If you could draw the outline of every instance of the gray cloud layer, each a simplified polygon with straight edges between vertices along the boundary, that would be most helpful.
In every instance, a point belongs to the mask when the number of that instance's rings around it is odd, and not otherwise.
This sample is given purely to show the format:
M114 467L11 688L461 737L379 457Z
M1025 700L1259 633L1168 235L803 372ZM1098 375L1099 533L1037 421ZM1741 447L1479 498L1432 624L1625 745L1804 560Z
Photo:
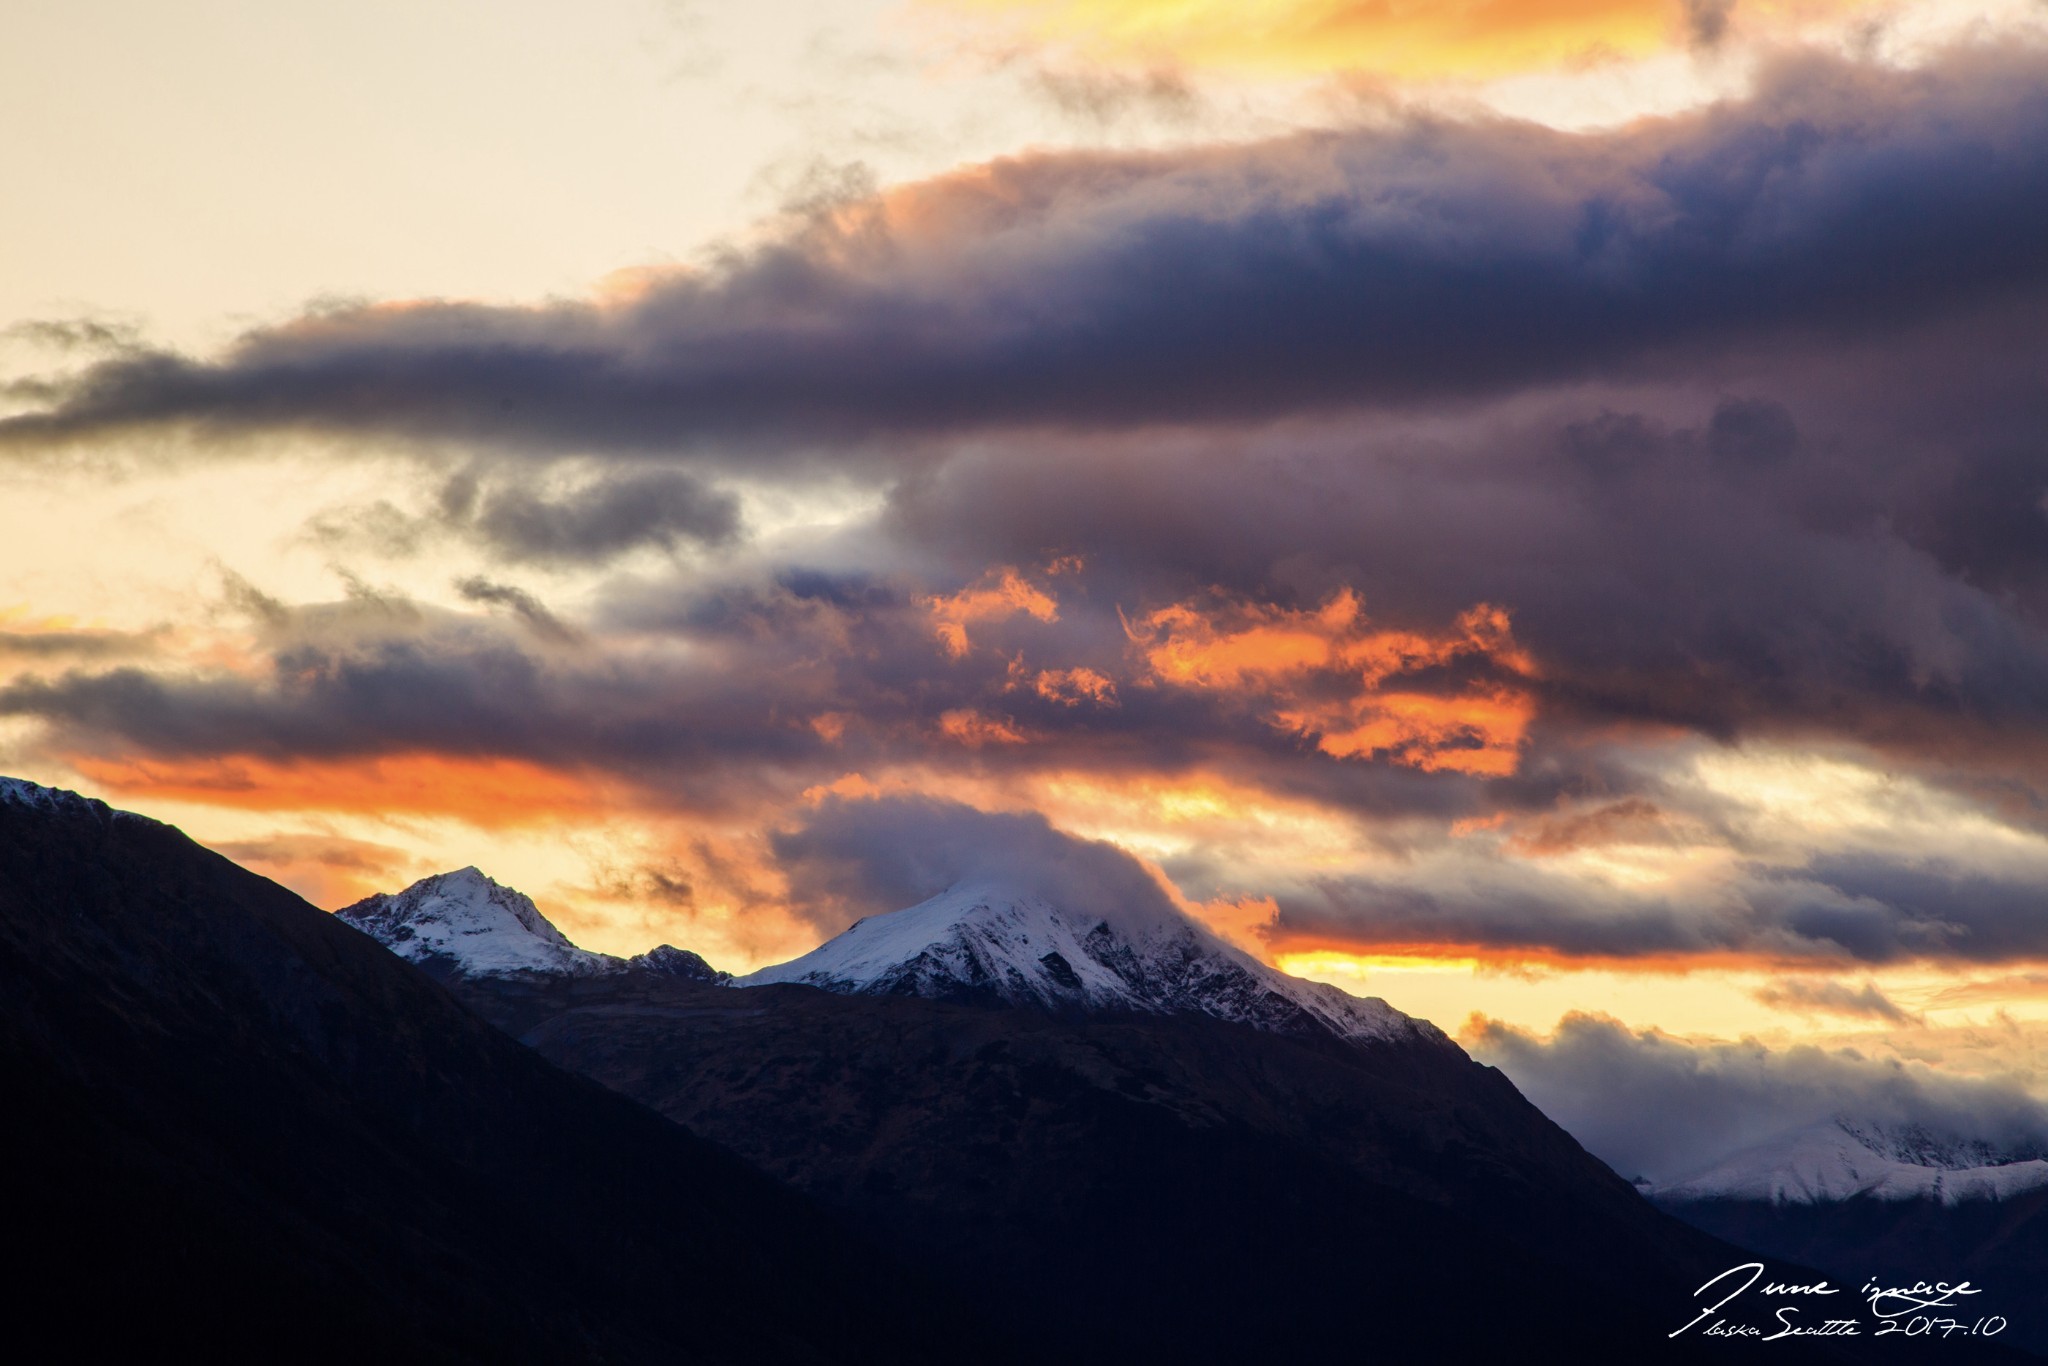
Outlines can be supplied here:
M1976 52L1912 73L1810 58L1778 66L1751 100L1612 133L1574 136L1520 124L1411 121L1389 129L1313 134L1243 149L1024 157L845 210L792 236L613 308L569 303L522 309L450 304L331 311L252 335L212 362L162 353L117 356L87 370L48 410L0 421L0 437L20 447L168 424L212 431L374 432L544 452L659 452L1035 425L1066 427L1241 419L1496 392L1587 377L1681 373L1728 349L1817 336L1847 342L2042 286L2048 253L2048 127L2038 55Z

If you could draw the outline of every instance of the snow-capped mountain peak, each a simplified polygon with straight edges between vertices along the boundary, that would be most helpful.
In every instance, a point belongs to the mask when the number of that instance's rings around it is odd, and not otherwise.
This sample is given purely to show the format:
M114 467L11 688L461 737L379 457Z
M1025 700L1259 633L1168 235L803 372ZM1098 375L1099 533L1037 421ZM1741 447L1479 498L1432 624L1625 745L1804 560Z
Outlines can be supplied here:
M1127 1011L1155 1014L1204 1014L1282 1033L1324 1032L1355 1040L1443 1036L1378 1000L1359 998L1329 986L1287 976L1236 948L1167 903L1078 908L989 879L961 883L913 907L864 919L809 954L736 980L738 987L797 982L847 994L891 994L1072 1011Z
M1925 1199L1949 1205L1978 1200L2003 1200L2048 1184L2048 1162L2037 1149L2007 1150L1981 1140L1945 1140L1917 1127L1884 1125L1839 1117L1791 1131L1734 1153L1701 1170L1677 1180L1644 1185L1645 1193L1662 1202L1747 1201L1774 1204L1829 1204L1865 1197L1886 1202Z
M495 882L473 866L421 879L398 894L376 894L336 913L340 919L373 936L398 955L416 963L437 965L460 975L494 976L528 972L577 974L620 970L622 960L578 948L544 917L528 896Z

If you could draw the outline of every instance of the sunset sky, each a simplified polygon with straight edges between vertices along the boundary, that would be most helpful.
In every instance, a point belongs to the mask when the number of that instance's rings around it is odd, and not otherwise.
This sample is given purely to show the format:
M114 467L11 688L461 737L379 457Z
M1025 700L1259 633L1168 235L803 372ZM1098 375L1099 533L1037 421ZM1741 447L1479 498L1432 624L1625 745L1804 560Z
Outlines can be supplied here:
M582 945L624 953L671 941L746 970L1006 861L1058 866L1073 840L1113 842L1217 928L1268 960L1434 1019L1533 1089L1569 1087L1600 1058L1715 1075L1966 1078L2048 1096L2048 7L2038 0L1156 0L370 1L345 7L82 0L24 7L0 53L0 171L10 188L0 286L0 769L159 816L328 908L467 863L527 892Z

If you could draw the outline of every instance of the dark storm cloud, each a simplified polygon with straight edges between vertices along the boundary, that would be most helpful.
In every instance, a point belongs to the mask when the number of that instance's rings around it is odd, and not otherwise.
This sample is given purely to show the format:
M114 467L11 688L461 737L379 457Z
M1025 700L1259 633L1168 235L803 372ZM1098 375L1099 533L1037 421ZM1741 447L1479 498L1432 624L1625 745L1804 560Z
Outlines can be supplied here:
M1232 442L1202 438L989 445L902 485L888 507L889 536L922 552L1003 562L1056 545L1086 558L1088 592L1134 612L1187 598L1205 586L1301 608L1355 588L1371 620L1392 629L1435 631L1477 602L1508 609L1517 641L1533 655L1538 716L1521 780L1533 781L1589 727L1675 727L1724 739L1849 740L1930 768L1998 776L2037 823L2047 816L2048 593L2048 523L2032 495L2048 464L2009 459L1982 473L1983 433L2042 431L2048 421L2034 384L1984 395L1973 414L1929 435L1906 430L1925 392L1892 386L1853 405L1803 394L1652 392L1627 409L1591 396L1547 404L1527 418L1355 430L1336 424Z
M1774 1051L1753 1042L1692 1045L1653 1031L1634 1034L1612 1019L1576 1014L1564 1017L1555 1036L1546 1042L1498 1021L1480 1021L1460 1037L1474 1056L1501 1069L1534 1103L1623 1176L1679 1180L1735 1151L1838 1116L1865 1125L1917 1128L1944 1139L1976 1140L2014 1148L2048 1151L2048 1110L2016 1088L1937 1075L1927 1069L1806 1046Z
M49 407L0 422L0 434L19 448L152 427L385 434L547 453L700 451L757 464L766 446L1030 425L1103 426L1245 419L1499 391L1604 376L1693 374L1708 356L1766 345L1858 343L1980 303L2040 298L2048 254L2048 105L2039 53L1966 51L1921 71L1893 71L1810 57L1771 68L1755 97L1613 132L1570 134L1506 122L1409 120L1387 128L1305 134L1256 146L1145 154L1051 154L1014 158L834 211L776 241L617 304L501 308L461 303L339 309L248 335L216 361L160 353L112 358L83 372ZM1736 459L1769 458L1777 434L1735 426L1726 435ZM542 544L584 533L510 518Z
M195 679L128 668L17 681L0 689L0 714L39 716L76 735L126 742L149 754L182 757L245 753L283 759L383 753L410 748L460 754L501 751L546 701L540 664L507 643L453 643L387 639L350 647L306 644L282 650L273 658L274 677L260 682L233 675ZM520 753L549 743L537 736L508 747Z
M2006 958L2048 956L2048 915L2044 915L2044 880L2038 869L2033 877L2006 875L1965 867L1954 861L1896 860L1867 854L1818 856L1792 878L1799 891L1788 907L1787 923L1798 933L1833 938L1864 960L1875 961L1904 957L1938 942L1941 955L1992 963Z
M960 883L986 879L1081 910L1132 907L1171 909L1171 900L1157 881L1130 855L1111 843L1081 839L1058 830L1036 813L990 813L947 800L925 797L850 799L828 797L796 825L773 834L772 850L789 879L791 908L828 935L838 933L860 917L909 907Z

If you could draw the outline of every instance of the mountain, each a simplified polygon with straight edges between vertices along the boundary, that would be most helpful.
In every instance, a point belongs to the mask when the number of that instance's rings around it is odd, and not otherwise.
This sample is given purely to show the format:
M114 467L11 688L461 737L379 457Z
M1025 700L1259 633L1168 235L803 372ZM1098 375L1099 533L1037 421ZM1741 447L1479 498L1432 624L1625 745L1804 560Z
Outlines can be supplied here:
M1925 1129L1838 1117L1736 1152L1686 1177L1641 1187L1654 1203L1701 1229L1772 1256L1811 1265L1858 1286L1874 1276L1899 1285L1926 1279L1968 1279L1983 1290L1984 1312L2010 1319L2008 1339L2015 1346L2048 1355L2048 1155L2037 1145L2008 1145L1932 1133Z
M462 1363L820 1363L907 1359L951 1363L1003 1349L953 1298L827 1213L714 1145L604 1089L561 1071L474 1015L442 987L336 919L159 824L68 793L0 780L0 1089L9 1115L0 1193L13 1260L5 1283L5 1339L23 1359Z
M720 981L728 976L709 967L699 955L666 945L628 959L579 949L541 914L530 897L495 882L473 866L423 879L397 894L377 894L336 912L338 918L367 934L438 979L530 973L593 975L640 971L704 981Z
M735 979L693 954L669 945L626 959L575 947L527 897L471 867L423 879L397 894L377 894L335 913L439 980L523 975L599 976L647 972L745 987L797 982L841 994L912 996L968 1004L1026 1007L1070 1014L1114 1012L1205 1015L1281 1034L1322 1034L1357 1041L1406 1039L1447 1043L1440 1031L1381 1002L1281 973L1237 949L1168 904L1065 907L1044 897L985 881L960 885L907 909L864 919L808 955Z
M1937 1136L1916 1126L1891 1126L1840 1118L1803 1128L1733 1154L1685 1178L1643 1186L1646 1194L1669 1205L1722 1201L1817 1205L1864 1199L1886 1202L1926 1200L1949 1206L1975 1201L2004 1201L2048 1185L2048 1163L2036 1149L2004 1150L1983 1140Z
M1036 1008L1061 1013L1199 1014L1286 1034L1327 1033L1344 1039L1448 1042L1435 1027L1406 1016L1380 1000L1357 998L1334 987L1290 977L1254 959L1164 902L1073 907L987 881L955 886L915 906L862 920L809 954L735 980L740 987L795 982L843 994L915 996L933 1000Z
M856 925L814 953L726 986L632 970L481 971L485 953L460 962L447 980L473 1008L542 1054L707 1136L832 1207L908 1261L930 1267L1030 1358L1080 1365L1346 1359L1368 1349L1385 1360L1433 1361L1475 1353L1536 1355L1530 1336L1563 1327L1566 1357L1660 1350L1659 1360L1719 1359L1707 1346L1664 1338L1689 1317L1696 1285L1748 1256L1663 1215L1443 1033L1384 1005L1285 977L1231 948L1185 917L1111 906L1078 910L985 882ZM388 936L397 920L350 913L356 924ZM456 955L490 934L446 938Z

